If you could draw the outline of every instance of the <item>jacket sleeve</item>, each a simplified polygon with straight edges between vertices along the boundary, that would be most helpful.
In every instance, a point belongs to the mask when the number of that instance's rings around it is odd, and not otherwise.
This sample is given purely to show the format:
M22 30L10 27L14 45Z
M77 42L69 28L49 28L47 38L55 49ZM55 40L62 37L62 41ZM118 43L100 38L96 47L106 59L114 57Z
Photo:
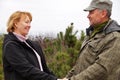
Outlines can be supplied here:
M114 37L107 38L110 40L106 40L105 45L104 43L104 47L101 52L98 56L93 64L86 69L80 73L76 75L73 75L71 78L70 76L71 80L102 80L107 78L107 75L113 73L111 72L116 72L114 71L116 67L117 69L119 62L120 64L120 50L119 52L120 48L120 43L119 45L120 41L120 37L118 33L117 35L116 33L112 36Z
M37 41L30 41L29 39L29 42L32 46L33 44L33 46L38 53L41 57L43 67L44 71L50 74L55 76L55 75L48 67L46 63L46 60L41 46L39 45L41 44Z
M16 72L18 73L23 77L29 80L56 80L58 79L54 76L45 72L41 71L41 70L30 63L29 62L26 58L25 54L26 53L21 50L22 48L18 43L12 42L8 44L4 47L4 57Z

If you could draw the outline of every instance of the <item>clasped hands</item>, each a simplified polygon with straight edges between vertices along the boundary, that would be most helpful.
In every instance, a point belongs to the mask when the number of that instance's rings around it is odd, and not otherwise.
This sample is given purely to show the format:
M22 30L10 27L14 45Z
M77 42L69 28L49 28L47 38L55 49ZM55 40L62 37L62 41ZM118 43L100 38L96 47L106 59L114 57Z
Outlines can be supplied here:
M66 78L62 78L64 79L56 79L59 80L69 80Z

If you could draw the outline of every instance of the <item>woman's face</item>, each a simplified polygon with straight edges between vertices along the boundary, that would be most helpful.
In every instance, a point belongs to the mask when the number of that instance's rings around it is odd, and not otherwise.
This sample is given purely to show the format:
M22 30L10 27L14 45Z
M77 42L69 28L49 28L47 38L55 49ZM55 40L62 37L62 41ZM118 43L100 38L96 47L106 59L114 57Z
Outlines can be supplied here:
M20 18L19 22L15 23L15 28L14 33L15 31L18 35L19 34L23 36L26 36L28 33L31 26L31 22L28 16L27 15L25 16L21 16L21 20Z

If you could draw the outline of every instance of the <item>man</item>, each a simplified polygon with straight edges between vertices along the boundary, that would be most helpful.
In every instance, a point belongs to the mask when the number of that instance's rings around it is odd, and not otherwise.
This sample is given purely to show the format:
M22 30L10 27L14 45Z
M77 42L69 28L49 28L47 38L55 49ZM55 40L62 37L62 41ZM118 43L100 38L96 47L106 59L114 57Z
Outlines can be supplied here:
M87 34L86 35L85 41L84 41L80 50L80 54L75 66L72 69L68 74L63 80L120 80L120 25L118 25L116 21L115 21L110 18L112 9L112 2L109 0L92 0L88 8L84 9L84 11L89 11L88 18L90 23L90 27L86 30Z

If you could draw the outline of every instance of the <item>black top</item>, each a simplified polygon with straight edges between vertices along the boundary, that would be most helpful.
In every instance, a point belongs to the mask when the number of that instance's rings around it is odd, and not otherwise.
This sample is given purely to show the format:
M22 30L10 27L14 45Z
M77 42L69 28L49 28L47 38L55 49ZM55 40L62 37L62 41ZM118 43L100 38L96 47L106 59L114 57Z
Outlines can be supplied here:
M40 70L39 64L36 56L33 50L27 46L24 42L22 42L16 38L16 36L12 33L8 33L5 37L3 43L3 67L5 80L57 80L57 76L56 78L53 74L48 68L46 64L45 58L42 50L39 44L36 43L32 41L28 40L26 40L29 45L36 50L39 55L41 58L41 62L43 67L43 71Z

